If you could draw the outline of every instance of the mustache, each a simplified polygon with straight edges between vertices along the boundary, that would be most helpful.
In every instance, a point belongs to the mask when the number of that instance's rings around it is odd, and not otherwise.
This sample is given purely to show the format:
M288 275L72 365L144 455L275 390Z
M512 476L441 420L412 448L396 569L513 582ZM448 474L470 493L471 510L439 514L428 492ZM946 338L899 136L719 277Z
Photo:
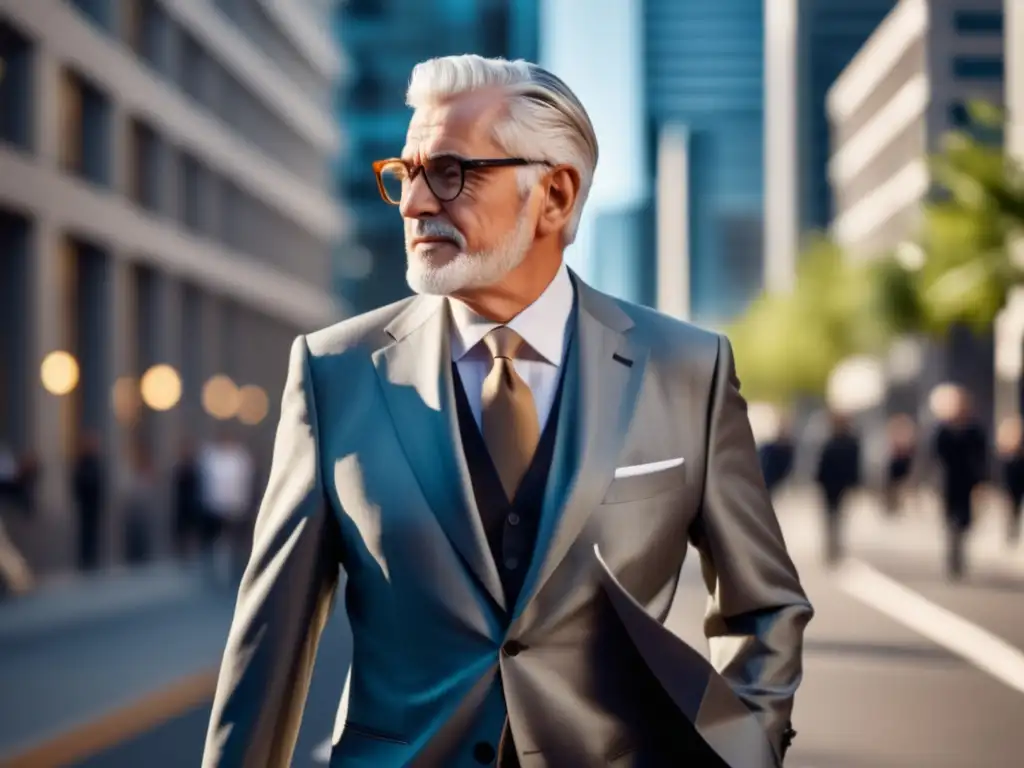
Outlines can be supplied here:
M416 219L409 227L409 240L424 237L434 237L450 239L460 248L464 249L466 245L466 239L459 230L449 223L438 219Z

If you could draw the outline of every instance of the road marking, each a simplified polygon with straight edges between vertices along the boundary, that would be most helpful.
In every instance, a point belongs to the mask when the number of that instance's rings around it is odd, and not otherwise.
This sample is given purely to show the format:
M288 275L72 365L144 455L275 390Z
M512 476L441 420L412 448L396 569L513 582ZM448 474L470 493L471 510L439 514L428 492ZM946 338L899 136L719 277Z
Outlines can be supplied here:
M960 657L1018 692L1024 693L1024 653L1002 639L956 614L932 602L921 595L860 561L853 560L846 563L836 574L840 587L850 595Z
M62 768L82 761L123 742L212 699L216 687L217 673L216 669L192 675L100 717L12 755L0 758L3 768Z

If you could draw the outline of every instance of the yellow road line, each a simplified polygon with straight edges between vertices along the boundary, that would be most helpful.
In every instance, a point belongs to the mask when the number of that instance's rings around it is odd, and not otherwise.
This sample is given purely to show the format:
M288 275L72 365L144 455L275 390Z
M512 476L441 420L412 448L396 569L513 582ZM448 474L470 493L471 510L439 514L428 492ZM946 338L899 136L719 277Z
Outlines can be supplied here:
M83 760L123 742L212 699L217 681L217 670L213 669L189 676L96 719L68 731L0 762L3 768L63 768Z

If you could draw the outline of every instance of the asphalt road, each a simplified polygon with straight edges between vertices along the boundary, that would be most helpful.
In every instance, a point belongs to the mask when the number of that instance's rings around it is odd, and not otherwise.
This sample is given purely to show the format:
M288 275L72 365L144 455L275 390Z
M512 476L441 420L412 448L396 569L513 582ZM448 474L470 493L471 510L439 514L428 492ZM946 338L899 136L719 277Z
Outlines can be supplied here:
M819 566L816 515L804 504L783 514L787 538L818 614L809 629L805 653L805 679L797 699L794 722L798 735L786 764L791 768L1020 768L1024 748L1024 559L1004 552L995 516L983 520L973 545L971 574L963 584L948 584L941 572L941 537L929 515L922 513L889 525L871 511L858 510L849 530L854 565L836 572ZM199 705L139 735L77 763L80 768L180 768L199 765L209 706ZM347 663L348 639L340 618L330 624L323 640L294 764L298 768L318 766L313 752L330 734ZM702 648L700 621L705 595L694 568L687 573L678 623L695 647Z

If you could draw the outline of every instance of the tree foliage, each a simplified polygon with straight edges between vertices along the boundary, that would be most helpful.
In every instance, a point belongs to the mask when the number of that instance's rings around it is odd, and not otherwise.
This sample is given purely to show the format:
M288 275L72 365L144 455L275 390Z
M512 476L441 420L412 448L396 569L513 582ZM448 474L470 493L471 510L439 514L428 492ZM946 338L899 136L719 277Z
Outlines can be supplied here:
M823 396L831 372L840 361L851 355L881 353L894 336L923 333L942 338L956 324L987 331L1005 305L1011 286L1024 283L1024 271L1014 262L1013 251L1024 238L1024 169L1005 154L1000 142L1005 118L1001 110L982 101L968 104L968 126L945 136L941 150L930 162L934 189L923 207L922 227L913 239L894 251L863 262L853 261L834 243L819 235L811 239L799 262L794 291L760 296L730 330L745 392L751 399L787 403L798 396Z

